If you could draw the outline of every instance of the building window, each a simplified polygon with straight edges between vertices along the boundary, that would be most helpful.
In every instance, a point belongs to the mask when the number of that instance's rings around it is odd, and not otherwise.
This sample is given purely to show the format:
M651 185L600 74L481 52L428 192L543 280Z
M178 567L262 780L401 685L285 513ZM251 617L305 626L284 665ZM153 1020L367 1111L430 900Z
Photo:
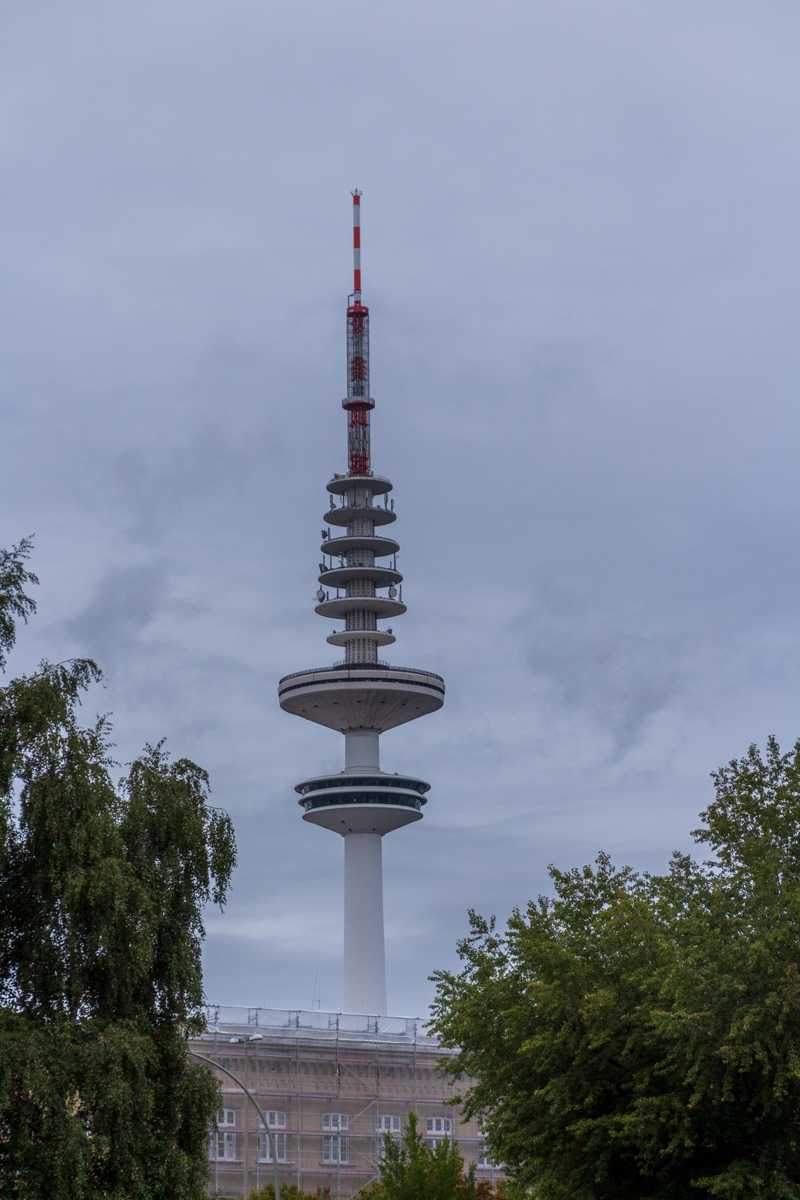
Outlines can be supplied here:
M349 1162L349 1138L338 1136L328 1136L323 1138L323 1163L340 1163L344 1164Z
M236 1147L235 1142L236 1138L236 1134L232 1132L220 1132L212 1134L209 1140L209 1158L213 1161L230 1161L236 1158Z
M388 1133L394 1142L400 1142L401 1126L401 1118L397 1116L380 1115L376 1117L376 1127L378 1135L376 1150L376 1157L379 1161L385 1154L385 1149L384 1138Z
M347 1130L349 1127L349 1119L348 1115L340 1113L325 1113L323 1116L323 1130Z
M436 1137L450 1137L452 1132L452 1121L450 1118L437 1117L433 1118L427 1118L426 1125L427 1134Z
M258 1135L258 1151L259 1161L264 1162L273 1162L269 1138L266 1132ZM277 1162L288 1162L286 1145L287 1143L287 1137L286 1133L277 1132L273 1134L277 1153Z
M270 1128L286 1129L286 1113L269 1109L265 1114L268 1124ZM263 1129L263 1123L259 1120L259 1124Z
M217 1119L217 1125L219 1128L232 1127L236 1126L236 1114L235 1110L228 1109L218 1110Z
M481 1169L496 1169L496 1165L492 1160L488 1148L484 1145L479 1147L477 1165Z
M267 1110L265 1114L269 1128L273 1130L281 1130L286 1128L286 1113L274 1110ZM260 1133L258 1137L258 1153L259 1161L272 1162L272 1156L269 1136L265 1133ZM283 1162L288 1161L286 1149L286 1134L277 1131L274 1135L278 1161ZM259 1129L264 1129L263 1122L259 1120L258 1125Z

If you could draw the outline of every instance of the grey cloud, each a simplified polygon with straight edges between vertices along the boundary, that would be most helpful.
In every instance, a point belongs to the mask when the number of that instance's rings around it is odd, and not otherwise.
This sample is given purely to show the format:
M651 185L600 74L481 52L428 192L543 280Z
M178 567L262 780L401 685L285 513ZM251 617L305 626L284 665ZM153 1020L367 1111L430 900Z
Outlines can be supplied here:
M433 784L425 822L386 841L386 883L392 1008L418 1013L429 1000L428 971L451 961L468 906L503 915L547 886L546 863L590 862L600 845L634 866L661 867L709 798L708 771L773 730L786 743L800 732L798 405L800 291L798 13L796 5L572 0L332 5L321 0L265 5L255 0L146 0L134 6L13 0L0 15L0 375L3 460L0 535L3 545L35 530L40 616L22 633L11 669L90 652L108 672L97 707L111 711L121 761L156 739L210 768L214 798L234 815L242 858L226 914L208 916L207 989L215 1001L290 1005L309 1002L318 966L327 1003L336 1006L342 845L301 822L292 783L341 764L341 738L281 714L275 698L276 679L329 653L312 601L326 478L343 468L343 309L349 282L349 189L364 190L364 280L373 320L374 468L394 479L408 615L398 625L397 661L432 667L448 681L443 712L385 737L387 767L418 772Z

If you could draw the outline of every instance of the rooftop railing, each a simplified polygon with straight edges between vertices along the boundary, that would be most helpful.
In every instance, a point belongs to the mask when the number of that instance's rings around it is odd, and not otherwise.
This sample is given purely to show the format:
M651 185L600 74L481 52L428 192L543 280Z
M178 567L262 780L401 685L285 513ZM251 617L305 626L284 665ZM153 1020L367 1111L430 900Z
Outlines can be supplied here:
M205 1011L208 1032L213 1032L223 1027L236 1026L244 1028L250 1033L258 1029L284 1030L288 1033L301 1030L320 1033L377 1035L412 1041L419 1039L431 1040L426 1031L426 1022L420 1018L413 1018L326 1012L310 1010L290 1010L207 1005Z

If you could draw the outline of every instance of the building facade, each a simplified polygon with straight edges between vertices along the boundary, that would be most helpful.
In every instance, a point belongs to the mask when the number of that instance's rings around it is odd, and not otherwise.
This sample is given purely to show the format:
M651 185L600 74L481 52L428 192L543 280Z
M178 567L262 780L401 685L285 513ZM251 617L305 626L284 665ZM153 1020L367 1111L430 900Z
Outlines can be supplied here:
M496 1180L501 1173L489 1160L477 1120L462 1121L459 1106L450 1102L471 1084L466 1078L453 1085L438 1067L441 1059L450 1055L425 1033L422 1022L412 1019L280 1010L214 1007L207 1009L207 1032L191 1041L192 1052L232 1072L252 1093L274 1132L281 1183L294 1183L307 1192L328 1188L333 1199L349 1197L378 1177L383 1133L400 1138L411 1112L417 1113L418 1128L432 1146L444 1137L456 1139L467 1168L474 1162L478 1179ZM216 1070L223 1094L216 1125L209 1130L209 1192L225 1198L247 1195L274 1179L269 1143L254 1105L229 1076Z

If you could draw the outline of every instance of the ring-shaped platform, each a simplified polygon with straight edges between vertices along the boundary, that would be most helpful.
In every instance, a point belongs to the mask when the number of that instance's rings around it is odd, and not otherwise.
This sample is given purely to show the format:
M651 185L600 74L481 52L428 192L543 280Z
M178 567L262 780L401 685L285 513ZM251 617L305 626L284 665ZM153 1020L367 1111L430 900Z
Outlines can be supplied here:
M346 526L349 522L360 519L366 519L372 521L373 525L378 526L389 524L396 520L396 513L390 509L377 506L373 507L361 506L359 507L337 507L329 509L323 518L323 523L339 526Z
M321 602L315 606L315 612L320 615L334 619L345 617L348 613L358 611L371 611L376 613L377 619L386 619L404 614L407 610L406 606L399 601L381 597L341 597ZM357 631L352 632L357 636Z
M309 778L295 785L295 790L301 797L335 794L337 790L345 789L348 793L354 789L385 790L387 795L408 794L417 798L425 796L431 785L425 781L409 775L393 774L365 767L336 773ZM297 802L302 805L305 801L301 800Z
M278 688L280 705L286 711L341 732L363 729L382 732L438 710L444 702L445 685L439 676L423 670L382 665L350 663L346 667L318 668L292 674L282 679Z
M374 535L352 535L328 539L320 547L321 551L334 557L346 554L349 550L360 549L371 550L375 556L380 557L396 554L400 549L399 543L392 539Z
M362 489L371 491L373 495L383 495L392 490L393 486L388 478L377 476L334 476L326 486L327 490L333 494L342 495L353 489Z
M350 566L329 568L319 576L319 581L323 587L345 587L348 583L359 580L367 580L373 582L379 587L385 587L402 582L403 576L393 568L376 565L370 566Z
M326 638L327 643L339 647L345 647L347 643L355 639L371 642L381 648L396 642L395 636L387 632L375 630L345 630L340 633L336 632Z
M423 814L415 808L401 805L377 804L346 804L338 806L334 806L312 809L303 813L302 819L337 833L344 837L351 833L376 833L382 836L387 833L422 819Z

